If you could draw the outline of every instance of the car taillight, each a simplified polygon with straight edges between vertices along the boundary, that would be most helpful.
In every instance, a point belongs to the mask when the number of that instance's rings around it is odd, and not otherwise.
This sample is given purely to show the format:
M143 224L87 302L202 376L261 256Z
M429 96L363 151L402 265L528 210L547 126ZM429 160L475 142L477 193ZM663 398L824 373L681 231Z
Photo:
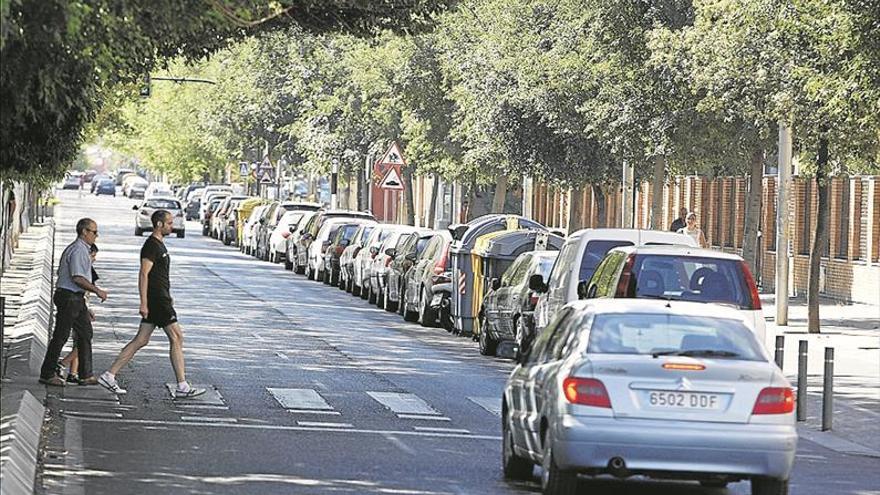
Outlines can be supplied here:
M635 254L630 254L625 261L615 295L616 298L629 297L629 288L632 277L632 269L634 265L635 258Z
M751 300L751 305L750 309L755 310L760 310L762 307L756 283L746 262L744 261L740 261L740 265L746 285L748 286Z
M762 389L760 392L753 408L752 414L784 414L791 413L794 409L794 395L791 389L786 387L771 387Z
M610 398L604 385L600 380L574 377L567 377L563 383L563 389L566 399L571 403L596 407L607 408L611 408L611 403Z

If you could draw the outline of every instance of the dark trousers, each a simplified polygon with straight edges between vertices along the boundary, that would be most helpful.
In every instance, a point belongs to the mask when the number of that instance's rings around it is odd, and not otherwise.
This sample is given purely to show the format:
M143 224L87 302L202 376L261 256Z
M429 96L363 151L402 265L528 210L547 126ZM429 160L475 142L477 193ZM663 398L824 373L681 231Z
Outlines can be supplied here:
M64 346L68 340L72 329L74 332L74 340L78 353L79 365L78 374L81 379L92 377L92 348L91 344L93 332L90 316L85 303L85 295L62 289L57 289L53 299L56 309L56 319L55 328L48 346L45 358L41 368L41 378L47 379L55 375L57 364Z

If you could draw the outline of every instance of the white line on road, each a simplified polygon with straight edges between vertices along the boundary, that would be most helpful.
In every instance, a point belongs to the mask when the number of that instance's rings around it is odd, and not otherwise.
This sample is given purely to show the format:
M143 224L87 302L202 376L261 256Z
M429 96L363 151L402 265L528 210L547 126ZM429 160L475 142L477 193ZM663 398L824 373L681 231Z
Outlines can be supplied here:
M233 418L214 417L194 416L181 416L181 420L186 421L202 422L225 423L237 423L237 419Z
M301 414L328 415L333 415L337 416L342 414L337 411L312 410L303 409L287 409L288 413Z
M63 495L84 495L84 481L82 475L78 473L83 469L83 457L82 444L81 421L77 419L66 419L64 423L65 436L64 437L64 448L68 453L65 459L65 474L63 478Z
M496 397L468 397L468 399L481 407L491 413L499 417L501 416L501 399Z
M416 451L404 443L393 435L389 434L384 435L384 437L396 446L402 451L407 454L411 456L416 456Z
M397 414L397 417L401 419L423 420L438 421L443 421L447 422L452 420L450 418L443 416L416 415L412 414Z
M176 407L191 409L216 410L228 410L229 408L228 406L224 406L205 404L175 404Z
M280 351L276 351L275 354L278 357L285 360L289 360L289 358L285 353Z
M319 422L303 421L297 421L298 426L311 427L317 427L340 428L353 428L353 425L348 423Z
M466 429L446 428L425 427L414 426L413 429L419 432L430 432L445 433L466 434L470 434L470 431Z
M64 411L63 415L68 417L85 418L121 418L124 416L120 413L98 412L90 412L68 411Z
M138 419L115 419L82 417L81 421L99 422L121 424L134 424L154 426L191 426L225 428L232 428L273 431L314 432L338 432L383 435L412 436L430 438L448 438L482 440L497 442L502 441L500 436L452 433L429 431L407 431L327 428L277 425L266 425L233 423L198 423L179 421L169 421Z
M368 392L366 393L375 400L396 414L435 415L441 415L423 400L414 394L408 393L382 392Z
M270 394L278 401L280 405L286 409L309 410L334 410L318 392L312 389L267 388Z

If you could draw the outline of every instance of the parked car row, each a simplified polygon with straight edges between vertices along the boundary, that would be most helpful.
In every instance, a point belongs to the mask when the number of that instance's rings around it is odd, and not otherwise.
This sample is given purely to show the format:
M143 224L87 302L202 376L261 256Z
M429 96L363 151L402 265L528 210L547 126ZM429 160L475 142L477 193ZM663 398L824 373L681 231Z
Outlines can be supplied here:
M486 218L440 231L376 222L370 214L352 211L298 208L293 204L245 198L237 206L248 211L236 236L241 250L347 292L423 326L437 326L478 340L481 354L513 357L517 363L505 386L501 404L503 473L509 479L531 478L535 464L542 466L541 483L544 494L575 494L579 475L637 476L694 480L708 487L722 487L733 481L750 480L753 495L786 494L797 442L792 387L767 353L764 320L755 280L740 256L699 248L690 237L674 233L625 229L586 229L562 237L512 214ZM475 320L469 329L462 324L468 317Z

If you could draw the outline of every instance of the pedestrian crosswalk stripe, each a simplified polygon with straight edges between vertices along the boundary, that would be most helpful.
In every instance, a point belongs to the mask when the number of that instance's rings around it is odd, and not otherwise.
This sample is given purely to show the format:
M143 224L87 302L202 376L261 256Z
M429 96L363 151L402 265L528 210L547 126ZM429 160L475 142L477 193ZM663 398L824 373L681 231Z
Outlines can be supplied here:
M237 423L237 419L233 418L215 417L193 416L181 416L181 420L186 421L202 422L225 423Z
M491 413L499 417L501 416L501 399L496 397L468 397L468 399L481 407Z
M413 429L420 432L445 433L470 434L470 431L466 429L446 428L426 427L422 427L414 426Z
M367 392L372 398L396 414L438 415L441 414L434 409L423 400L414 394L406 393L384 392Z
M301 421L297 421L298 426L311 427L318 427L341 428L353 428L353 425L348 423L319 422Z
M272 388L267 387L268 391L279 403L283 407L287 409L308 410L334 410L318 392L312 389Z
M397 414L397 417L401 419L426 420L437 421L451 421L451 419L447 417L443 416L425 415L403 414Z
M288 412L294 414L302 414L325 415L341 415L341 413L337 411L329 410L321 410L299 409L287 409Z

